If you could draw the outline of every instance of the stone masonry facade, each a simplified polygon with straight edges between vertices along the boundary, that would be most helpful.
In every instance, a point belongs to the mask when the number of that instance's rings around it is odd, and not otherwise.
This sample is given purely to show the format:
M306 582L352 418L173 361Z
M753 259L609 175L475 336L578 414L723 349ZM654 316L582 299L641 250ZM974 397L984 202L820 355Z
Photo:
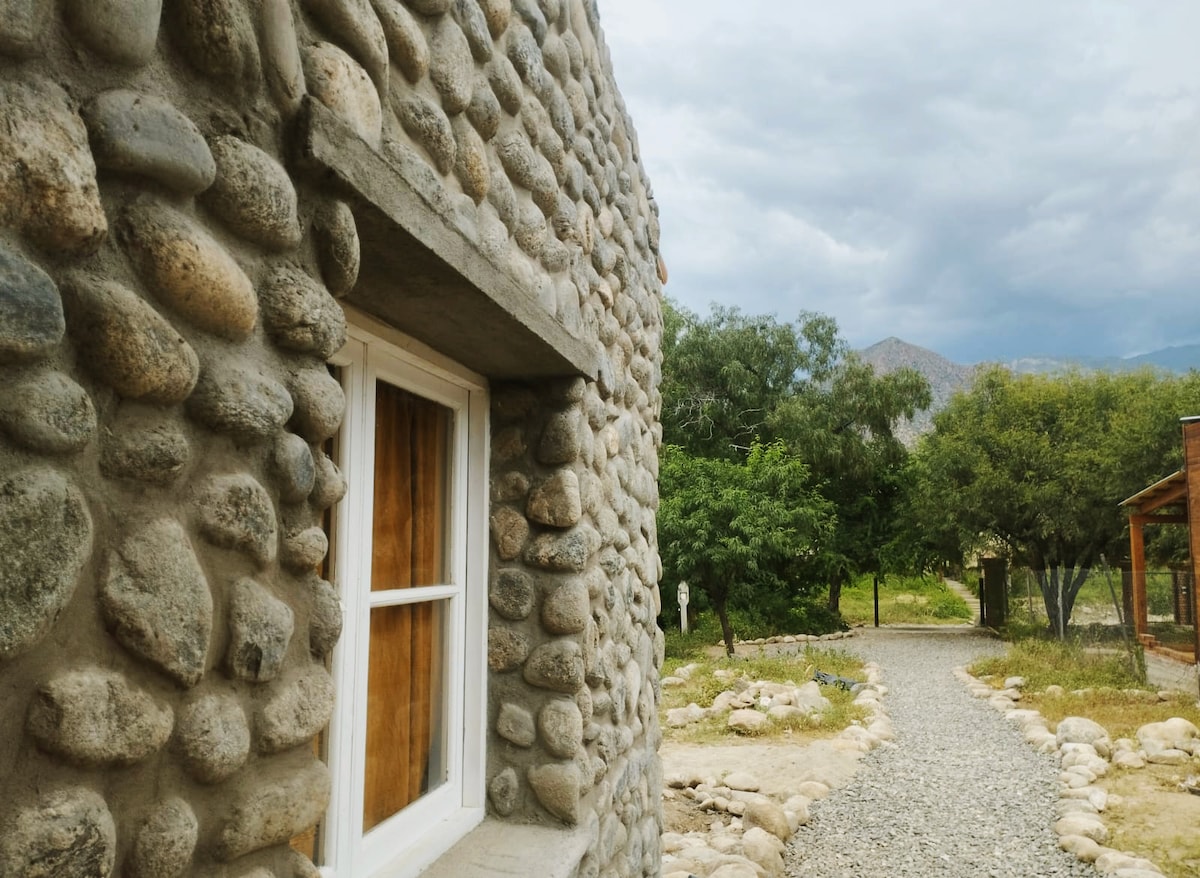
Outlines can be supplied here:
M656 209L590 0L0 0L0 698L0 877L75 876L313 878L317 868L288 843L320 822L330 795L331 774L312 744L339 706L329 664L341 631L340 584L321 577L329 542L322 523L347 486L325 449L345 415L342 389L325 365L346 339L347 308L367 285L387 282L362 237L373 194L346 186L337 150L320 155L316 144L338 138L411 188L415 205L457 245L442 254L452 273L469 268L516 291L513 306L575 345L574 368L487 371L491 392L487 794L489 821L556 827L582 840L570 876L658 876L661 815L656 708L661 650L656 529L662 266ZM383 319L409 309L403 282L391 298L361 305ZM427 342L436 349L454 315L435 310ZM487 342L503 354L503 332Z

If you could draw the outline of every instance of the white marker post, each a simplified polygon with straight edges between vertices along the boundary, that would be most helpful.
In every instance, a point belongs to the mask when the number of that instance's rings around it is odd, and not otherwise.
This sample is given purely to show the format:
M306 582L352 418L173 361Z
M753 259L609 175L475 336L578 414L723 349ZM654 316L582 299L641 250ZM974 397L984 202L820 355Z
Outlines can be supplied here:
M681 581L678 586L677 593L681 619L680 621L682 633L688 633L688 624L687 609L690 597L689 585L685 581Z

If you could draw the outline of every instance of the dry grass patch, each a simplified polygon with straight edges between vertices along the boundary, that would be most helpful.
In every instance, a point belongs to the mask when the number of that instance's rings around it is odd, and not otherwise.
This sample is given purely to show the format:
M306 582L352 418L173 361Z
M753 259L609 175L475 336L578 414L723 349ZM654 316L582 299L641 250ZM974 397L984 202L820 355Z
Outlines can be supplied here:
M1138 727L1153 722L1160 722L1173 717L1182 717L1200 726L1200 711L1193 697L1179 693L1165 701L1160 701L1155 693L1098 689L1084 694L1068 693L1062 696L1048 696L1044 693L1031 693L1022 698L1021 706L1036 709L1043 715L1052 729L1066 716L1084 716L1102 725L1113 740L1123 737L1133 738Z
M722 691L744 689L744 683L767 681L800 685L810 680L815 669L849 679L865 681L862 660L842 651L809 648L793 656L782 655L744 658L728 658L692 663L698 666L682 686L664 687L659 713L665 741L690 744L731 743L744 740L760 743L781 742L800 744L833 736L856 721L867 719L868 711L853 703L854 694L834 687L822 687L822 693L831 703L831 709L812 717L800 717L784 721L770 720L760 732L752 734L735 732L727 727L728 713L706 718L679 728L668 727L665 723L666 711L694 703L706 709ZM670 676L687 662L671 660L664 665L663 676ZM715 671L730 671L736 678L714 676Z
M1111 834L1107 844L1115 849L1132 851L1153 861L1170 878L1193 878L1200 873L1200 834L1195 830L1200 824L1200 797L1181 790L1179 786L1185 778L1181 767L1150 765L1143 769L1114 770L1096 783L1114 797L1102 817Z

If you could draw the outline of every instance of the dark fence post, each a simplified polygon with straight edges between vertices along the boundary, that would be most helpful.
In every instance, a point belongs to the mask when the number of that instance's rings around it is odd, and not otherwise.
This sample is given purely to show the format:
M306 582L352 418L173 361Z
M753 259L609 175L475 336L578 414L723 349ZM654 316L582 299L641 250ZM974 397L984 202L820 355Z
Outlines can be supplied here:
M979 566L978 591L978 598L980 609L979 623L980 627L988 627L987 604L985 599L986 595L983 563L981 562Z
M879 591L880 579L878 573L876 573L873 580L874 586L874 627L878 628L880 624Z
M987 627L998 628L1005 624L1007 613L1007 564L1004 559L992 558L982 559L983 573L982 582L983 600L981 604L981 623Z

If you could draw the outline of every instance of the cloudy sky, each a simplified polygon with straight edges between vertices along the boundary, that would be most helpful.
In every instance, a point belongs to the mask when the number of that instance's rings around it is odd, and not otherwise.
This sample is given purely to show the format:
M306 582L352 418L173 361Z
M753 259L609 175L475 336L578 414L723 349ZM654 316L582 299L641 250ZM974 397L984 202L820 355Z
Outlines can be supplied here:
M810 0L598 0L604 30L661 212L663 253L670 272L667 295L701 313L714 301L791 320L803 309L831 313L856 348L895 335L964 363L1032 355L1128 355L1200 340L1200 3L1195 0L853 0L837 4Z

